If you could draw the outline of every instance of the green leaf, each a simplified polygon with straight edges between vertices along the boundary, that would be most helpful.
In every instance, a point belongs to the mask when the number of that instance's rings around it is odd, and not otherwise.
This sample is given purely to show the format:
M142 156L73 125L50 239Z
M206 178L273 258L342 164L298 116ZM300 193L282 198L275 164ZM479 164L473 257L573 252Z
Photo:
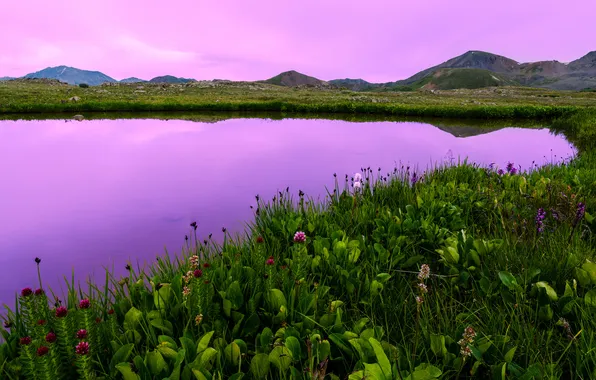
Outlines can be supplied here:
M233 281L230 285L226 293L227 298L231 301L232 307L233 309L237 310L241 308L244 302L244 297L240 285L238 281Z
M379 282L383 284L387 282L391 277L391 275L387 273L379 273L381 274L377 274L376 278Z
M383 371L381 367L378 363L368 364L370 363L364 363L365 370L364 371L365 376L364 378L368 380L368 379L373 380L388 380L391 378L387 378L383 372Z
M142 318L143 314L142 312L134 307L131 307L125 316L124 326L125 330L135 330L135 329L139 324Z
M369 338L369 342L373 348L378 363L382 371L386 378L391 378L391 365L380 343L374 338Z
M122 374L124 380L139 380L140 376L134 372L133 371L129 363L127 362L122 362L124 363L120 363L115 366L118 371Z
M445 338L443 335L431 334L430 339L431 345L431 349L436 356L440 357L444 357L447 353L447 349L445 345Z
M202 353L200 359L200 368L211 368L213 360L218 353L218 351L211 347L207 347Z
M288 349L291 354L292 358L295 360L300 360L301 358L301 349L300 342L297 338L293 336L290 336L286 338L285 343L286 348Z
M156 350L147 352L145 360L146 365L150 371L154 376L159 375L162 371L167 370L167 364L164 359L160 352Z
M510 273L509 272L499 271L498 275L501 281L509 290L514 291L518 290L520 286L517 282L516 278Z
M514 358L515 352L517 348L517 346L515 346L506 353L504 357L504 360L508 363L512 362L513 358Z
M591 281L590 274L589 276L588 272L580 268L576 268L575 271L575 276L577 280L580 284L581 286L585 287L589 285Z
M442 374L442 371L440 369L429 364L424 363L415 368L415 371L403 380L430 380L439 378Z
M557 301L558 297L556 292L547 282L543 281L534 284L537 288L541 288L545 289L546 293L551 301Z
M196 351L198 355L199 354L206 350L215 331L211 331L207 333L199 340Z
M275 346L269 355L269 361L279 370L283 373L288 369L291 363L291 354L289 350L284 346Z
M271 308L271 310L275 312L279 312L282 306L287 307L287 302L285 296L281 290L277 289L271 289L269 292L269 304Z
M204 373L205 369L204 371L199 369L193 369L192 371L196 379L197 380L211 380L211 376L207 377Z
M550 321L553 317L553 311L550 305L540 306L538 313L538 317L542 320L546 321Z
M349 355L349 358L353 357L353 352L350 345L349 340L347 340L343 335L336 333L334 333L329 335L329 339L345 353Z
M181 337L179 339L181 343L182 348L185 350L185 359L187 363L190 363L195 359L196 355L196 350L197 350L196 346L193 341L193 340L187 337Z
M224 350L224 356L226 360L227 363L229 363L235 367L237 367L240 361L241 353L241 351L239 345L235 342L233 342L226 346Z
M596 307L596 289L592 289L585 294L584 299L585 305L591 307Z
M154 304L156 309L160 310L166 308L169 304L173 297L173 292L170 284L162 284L159 290L153 292L154 298Z
M254 379L264 379L268 376L270 364L269 355L262 353L255 355L251 361L250 370L253 375Z
M117 365L124 362L128 362L134 346L133 342L122 346L115 352L112 358L110 363L110 367L114 369L117 369Z

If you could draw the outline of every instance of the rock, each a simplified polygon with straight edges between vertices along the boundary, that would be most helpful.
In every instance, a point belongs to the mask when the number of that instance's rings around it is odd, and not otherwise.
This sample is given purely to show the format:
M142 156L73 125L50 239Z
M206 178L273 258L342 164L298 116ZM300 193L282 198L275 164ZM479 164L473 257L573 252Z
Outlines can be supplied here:
M144 86L140 85L135 88L138 90L143 90L144 88Z
M78 114L74 116L73 115L73 119L78 121L82 121L84 118L84 116L79 114Z
M146 91L142 90L135 90L134 93L146 93Z
M77 96L74 96L68 99L68 100L72 102L77 102L81 100L81 98Z

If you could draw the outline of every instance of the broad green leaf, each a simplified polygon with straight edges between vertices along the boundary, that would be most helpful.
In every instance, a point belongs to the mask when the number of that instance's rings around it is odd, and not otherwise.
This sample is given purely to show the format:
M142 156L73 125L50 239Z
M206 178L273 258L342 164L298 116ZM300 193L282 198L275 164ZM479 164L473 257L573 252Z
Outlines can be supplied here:
M269 304L273 312L279 312L282 306L287 308L287 302L285 296L281 290L277 289L271 289L269 292Z
M301 358L301 349L300 342L297 338L293 336L290 336L286 338L285 343L286 348L288 349L291 354L293 360L300 360Z
M391 365L380 343L374 338L369 338L369 342L373 348L377 361L382 371L386 378L391 378Z
M251 361L250 368L251 372L255 379L265 379L269 372L270 363L269 359L269 355L262 353L255 355Z
M368 364L370 363L364 363L365 370L364 368L365 379L376 380L390 380L391 378L386 377L381 367L378 363Z
M139 380L140 376L133 371L129 363L128 362L124 362L116 365L116 369L122 374L124 380Z
M185 352L185 359L187 363L190 363L195 359L196 355L196 350L197 350L196 346L193 341L193 340L187 337L183 337L179 338L179 339L183 348L184 348Z
M514 358L515 352L517 348L517 346L515 346L506 353L504 357L504 360L508 363L512 362L513 358Z
M274 365L277 369L283 372L287 371L291 363L291 354L289 350L284 346L275 346L269 354L269 359L270 363Z
M241 352L240 348L238 344L234 342L233 342L226 346L224 350L224 355L227 363L229 363L235 367L237 367L240 361L241 356Z
M588 306L592 307L596 307L596 289L592 289L586 293L584 297L585 305Z
M142 312L134 307L131 307L125 316L124 326L125 330L135 330L135 329L141 321L143 314Z
M164 359L160 352L156 350L147 352L145 360L145 364L150 371L154 376L160 374L162 371L167 370L167 364Z
M415 368L414 372L413 372L407 377L403 380L431 380L439 378L442 374L442 371L438 368L426 363L422 364Z
M233 309L237 310L241 308L244 302L244 298L243 295L242 290L238 281L233 281L230 285L226 293L227 298L231 301L231 305Z
M518 284L516 279L512 274L508 272L500 271L498 275L501 281L509 290L514 291L518 289L519 289L519 284Z
M556 292L547 282L543 281L533 284L538 288L544 288L548 297L551 301L557 301L558 297Z
M213 360L218 353L218 351L211 347L207 347L202 353L200 359L200 368L211 368Z
M585 261L587 262L582 265L582 269L587 272L590 278L590 280L592 284L596 284L596 263L591 262L589 261Z
M129 343L122 346L115 352L112 358L110 363L110 367L116 369L118 364L125 362L125 363L129 361L129 358L132 353L133 348L134 350L134 345L133 343Z
M209 345L211 339L215 331L211 331L202 336L198 343L196 352L199 354L203 352Z
M159 290L153 292L154 298L154 304L157 310L163 309L168 306L173 297L173 292L170 284L162 284Z

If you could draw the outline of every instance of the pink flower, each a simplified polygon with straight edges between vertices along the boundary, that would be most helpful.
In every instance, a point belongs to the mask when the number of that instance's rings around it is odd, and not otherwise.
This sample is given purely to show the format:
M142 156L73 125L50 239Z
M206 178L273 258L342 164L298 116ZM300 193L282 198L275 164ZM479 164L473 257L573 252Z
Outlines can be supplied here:
M264 242L264 240L262 236L258 236L256 240L257 244L258 242L259 244Z
M79 342L75 348L75 351L77 355L87 355L89 352L89 343L87 342Z
M40 357L45 355L49 352L49 348L46 346L40 346L37 350L37 356L41 356Z
M28 336L24 337L19 339L21 340L19 341L21 345L27 345L31 344L31 338Z
M76 334L77 338L80 340L86 339L88 334L86 330L84 329L80 329Z
M62 318L67 316L68 311L65 306L61 306L55 309L55 314L57 318Z
M54 343L56 341L57 337L55 333L53 332L49 332L46 336L45 338L46 342L50 343Z
M270 256L266 261L266 265L268 265L269 266L274 265L274 260L273 256Z
M90 303L89 299L82 299L79 304L79 308L84 309L88 309L90 307Z
M295 233L294 238L294 242L297 243L301 243L305 242L306 238L305 232L299 231Z
M42 326L46 324L46 320L40 319L42 320L38 320L37 323L37 325Z
M422 281L423 281L429 278L430 274L430 268L427 264L423 264L420 269L420 271L418 275L418 278Z
M34 293L36 296L40 296L44 294L44 290L40 288L36 289Z
M193 272L193 276L196 278L198 278L202 277L203 273L202 270L198 269L197 269Z
M27 287L27 288L22 289L21 294L22 297L27 297L33 294L33 290L31 288Z

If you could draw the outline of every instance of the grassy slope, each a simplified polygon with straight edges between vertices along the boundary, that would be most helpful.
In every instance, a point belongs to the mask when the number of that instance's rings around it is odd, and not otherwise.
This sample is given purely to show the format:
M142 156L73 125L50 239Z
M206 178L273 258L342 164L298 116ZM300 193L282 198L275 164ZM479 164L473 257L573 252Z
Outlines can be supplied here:
M411 173L400 167L393 173L366 172L366 190L357 194L339 177L334 195L327 204L315 204L301 197L296 207L286 192L272 202L259 201L257 214L245 240L190 244L180 260L164 257L143 275L132 269L129 278L114 279L111 287L90 292L91 309L76 308L81 297L74 289L64 303L69 309L68 319L54 318L54 311L43 307L44 297L21 297L19 318L11 314L12 329L0 351L0 371L14 376L33 365L51 373L57 365L34 356L39 344L48 345L60 362L77 361L81 372L112 376L121 373L132 379L174 377L189 378L228 378L241 371L251 378L315 378L317 370L343 378L353 371L366 369L368 378L405 379L414 373L417 379L472 377L500 379L503 372L512 379L593 378L596 367L596 325L592 308L596 306L596 266L590 263L595 257L596 162L595 113L581 112L556 120L552 126L582 149L578 158L566 165L550 166L524 175L502 175L473 166L461 165L425 173L423 181L411 187ZM84 357L71 354L77 342L73 332L81 328L89 330L94 365L86 369ZM468 325L478 334L468 347L471 355L464 360L458 342ZM431 276L424 281L430 293L421 293L417 276L421 264L430 264ZM31 334L34 343L21 347L22 368L16 361L19 338ZM535 217L539 208L546 210L545 231L538 232ZM187 281L182 276L193 268L190 255L200 256L201 272L191 273ZM44 343L42 339L50 328L60 333L58 343ZM576 223L578 202L586 203L587 216ZM306 245L291 241L297 230L306 231ZM74 367L63 366L58 373L73 379ZM49 324L36 328L38 319L47 319ZM184 285L191 294L183 296ZM364 377L360 372L351 379Z
M515 88L443 91L438 94L415 92L356 93L349 91L316 90L296 89L264 84L218 84L213 87L201 84L181 85L161 85L145 84L141 93L136 92L136 85L123 85L83 89L70 86L50 86L46 84L15 82L0 82L0 113L61 112L75 113L100 111L269 111L323 113L370 113L407 116L438 116L476 118L534 118L559 116L577 107L595 106L596 93L555 92L541 89ZM74 96L82 98L79 102L62 102Z

